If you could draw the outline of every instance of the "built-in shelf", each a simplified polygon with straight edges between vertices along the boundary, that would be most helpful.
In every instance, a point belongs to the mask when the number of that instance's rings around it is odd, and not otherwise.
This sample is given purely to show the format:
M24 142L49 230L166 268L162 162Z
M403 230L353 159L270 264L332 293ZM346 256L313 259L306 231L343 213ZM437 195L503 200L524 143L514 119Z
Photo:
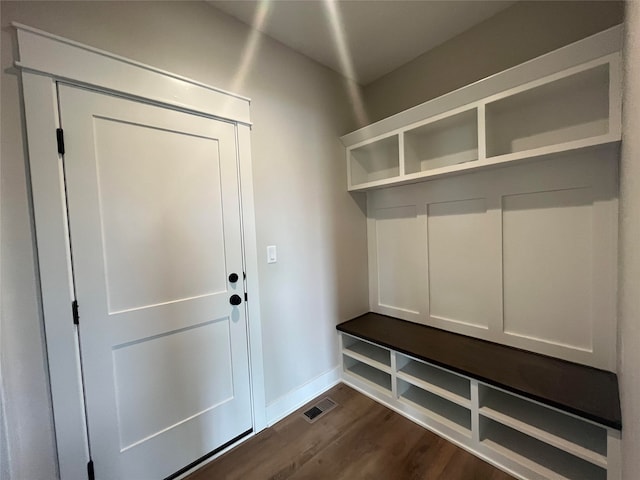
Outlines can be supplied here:
M473 109L442 118L411 129L404 132L404 150L405 174L411 174L430 171L434 169L461 164L478 160L478 114L477 109Z
M585 461L562 450L551 446L518 431L489 419L482 418L480 424L480 444L514 461L538 475L542 478L552 480L607 480L607 470Z
M515 429L548 444L561 449L598 466L606 469L607 463L607 433L606 428L563 413L490 387L480 387L480 405L479 412L483 416Z
M382 180L394 178L400 175L399 144L399 139L397 135L393 135L349 150L349 163L351 183L354 185L361 185Z
M365 341L360 340L354 337L344 336L343 341L343 352L344 354L361 362L366 363L382 371L390 372L390 367L391 363L389 350Z
M391 382L391 375L367 364L358 361L345 355L343 356L344 372L356 377L360 381L385 394L390 394L392 389Z
M350 172L348 190L364 190L428 180L444 176L455 175L490 167L505 166L514 162L552 156L621 141L620 118L621 114L620 53L613 53L503 91L425 118L420 122L409 124L387 134L347 147L347 161Z
M397 354L397 360L398 368L397 377L424 390L428 391L439 396L466 408L470 408L470 381L469 379L440 368L410 358L403 355Z
M398 394L400 401L407 403L416 408L428 417L432 418L441 424L459 432L468 437L471 437L471 413L469 409L438 396L402 380L398 380Z
M491 157L556 145L579 140L600 137L609 133L609 63L604 63L534 87L525 89L519 92L490 102L486 104L487 157Z
M621 430L621 416L617 376L613 373L499 344L478 339L372 312L367 313L338 325L337 329L344 334L362 339L446 370L519 395L615 430Z

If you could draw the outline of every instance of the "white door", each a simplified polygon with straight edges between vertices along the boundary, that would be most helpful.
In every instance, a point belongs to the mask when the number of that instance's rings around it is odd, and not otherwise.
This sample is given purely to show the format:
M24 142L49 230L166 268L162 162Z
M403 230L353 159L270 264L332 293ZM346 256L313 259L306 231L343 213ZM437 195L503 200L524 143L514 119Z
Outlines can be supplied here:
M90 451L97 479L160 480L252 429L246 318L244 305L243 268L235 125L224 122L60 84L59 99L65 146L64 162L75 290L79 308L79 329ZM234 294L241 303L235 306L229 301Z

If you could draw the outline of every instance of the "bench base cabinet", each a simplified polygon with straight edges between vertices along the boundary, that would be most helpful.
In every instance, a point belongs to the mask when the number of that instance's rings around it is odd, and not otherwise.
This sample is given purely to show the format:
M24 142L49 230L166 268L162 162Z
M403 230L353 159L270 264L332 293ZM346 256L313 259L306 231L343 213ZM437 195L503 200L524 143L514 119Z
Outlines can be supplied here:
M530 480L556 479L561 480L620 480L620 431L542 404L477 380L350 335L340 332L343 382L419 424L518 478Z

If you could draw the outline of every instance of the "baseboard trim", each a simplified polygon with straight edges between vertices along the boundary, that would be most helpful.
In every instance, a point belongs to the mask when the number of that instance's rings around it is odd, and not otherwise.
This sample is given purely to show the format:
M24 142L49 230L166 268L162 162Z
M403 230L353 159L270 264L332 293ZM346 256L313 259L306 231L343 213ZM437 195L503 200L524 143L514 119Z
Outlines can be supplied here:
M281 420L311 400L337 384L341 381L340 366L336 367L326 372L284 395L268 405L266 409L267 423L269 427Z

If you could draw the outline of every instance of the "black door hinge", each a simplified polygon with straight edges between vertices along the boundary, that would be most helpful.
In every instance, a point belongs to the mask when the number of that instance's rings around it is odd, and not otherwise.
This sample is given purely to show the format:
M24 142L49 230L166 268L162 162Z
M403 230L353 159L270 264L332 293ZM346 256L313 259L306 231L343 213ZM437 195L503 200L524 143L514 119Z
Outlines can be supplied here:
M59 155L60 154L64 154L65 152L64 139L63 129L61 128L57 128L56 131L57 145Z
M249 301L248 300L248 293L246 292L245 291L244 296L245 302Z
M92 460L90 460L87 465L87 469L88 477L89 480L95 480L94 466Z
M77 299L72 302L73 322L76 325L80 324L79 323L79 311Z

